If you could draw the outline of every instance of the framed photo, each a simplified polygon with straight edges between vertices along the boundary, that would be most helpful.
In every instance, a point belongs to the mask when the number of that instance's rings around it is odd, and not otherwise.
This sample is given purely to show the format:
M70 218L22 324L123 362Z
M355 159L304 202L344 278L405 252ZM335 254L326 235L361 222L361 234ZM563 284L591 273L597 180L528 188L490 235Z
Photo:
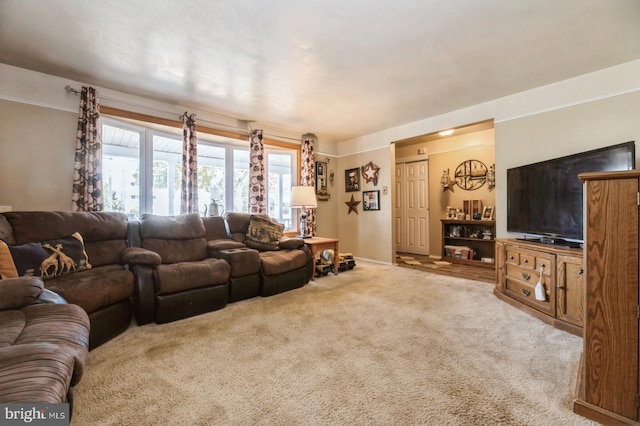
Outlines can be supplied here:
M316 181L316 193L318 201L325 201L329 200L329 195L327 187L328 177L327 162L315 162Z
M374 190L372 191L363 191L363 211L371 211L380 210L380 202L379 198L380 190Z
M485 206L482 213L482 220L493 220L494 212L494 206Z
M360 185L360 168L349 169L345 170L345 188L346 192L360 191L361 186Z

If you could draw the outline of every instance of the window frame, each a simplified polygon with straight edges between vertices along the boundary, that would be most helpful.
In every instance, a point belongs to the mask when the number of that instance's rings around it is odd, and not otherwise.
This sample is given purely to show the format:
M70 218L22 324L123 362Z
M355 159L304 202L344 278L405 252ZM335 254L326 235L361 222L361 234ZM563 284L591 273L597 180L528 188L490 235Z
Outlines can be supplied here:
M148 188L147 170L153 169L153 134L173 138L182 138L179 134L173 133L168 129L162 129L162 126L182 130L182 122L128 111L106 106L101 106L101 123L143 134L140 141L140 174L139 181L140 185L139 204L140 214L152 211L153 195L152 188ZM206 136L198 140L198 144L205 144L225 148L225 194L233 194L233 151L239 149L249 151L248 138L248 133L226 131L198 125L197 130L198 134L215 136L230 140L229 142L208 140ZM266 167L265 174L269 176L268 158L270 154L291 153L291 177L292 185L297 185L299 181L301 150L301 146L270 139L262 138L265 146ZM291 229L285 229L285 235L293 235L297 232L299 224L297 209L291 209ZM233 211L233 197L225 196L225 211ZM267 204L269 201L269 194L267 190Z

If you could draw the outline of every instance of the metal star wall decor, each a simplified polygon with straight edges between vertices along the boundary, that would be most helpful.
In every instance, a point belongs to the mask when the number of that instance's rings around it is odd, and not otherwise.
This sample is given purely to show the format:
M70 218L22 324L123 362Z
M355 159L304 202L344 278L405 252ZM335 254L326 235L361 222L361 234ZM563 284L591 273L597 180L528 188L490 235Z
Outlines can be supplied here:
M344 203L349 206L349 210L348 213L349 215L352 211L358 214L357 206L362 202L360 201L355 201L353 195L351 195L351 200Z

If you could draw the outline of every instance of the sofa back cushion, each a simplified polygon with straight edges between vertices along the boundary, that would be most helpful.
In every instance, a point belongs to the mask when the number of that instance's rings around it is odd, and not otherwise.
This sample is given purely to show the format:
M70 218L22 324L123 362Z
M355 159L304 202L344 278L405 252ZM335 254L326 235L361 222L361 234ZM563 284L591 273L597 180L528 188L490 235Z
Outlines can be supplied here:
M141 244L143 248L156 252L160 255L164 264L168 264L193 261L201 261L207 257L207 248L206 231L203 223L198 214L189 214L174 216L162 216L150 214L144 214L140 220L140 228Z
M225 220L220 215L215 217L203 217L202 221L205 227L206 233L206 237L207 241L222 240L226 240L229 238Z
M0 240L4 241L7 244L11 245L15 245L15 240L13 236L13 231L10 225L5 216L0 214Z
M35 211L31 212L8 212L2 213L12 227L14 243L18 245L56 239L63 238L78 232L83 238L87 255L93 267L111 264L121 264L120 254L127 246L127 216L119 212L79 212L45 211Z

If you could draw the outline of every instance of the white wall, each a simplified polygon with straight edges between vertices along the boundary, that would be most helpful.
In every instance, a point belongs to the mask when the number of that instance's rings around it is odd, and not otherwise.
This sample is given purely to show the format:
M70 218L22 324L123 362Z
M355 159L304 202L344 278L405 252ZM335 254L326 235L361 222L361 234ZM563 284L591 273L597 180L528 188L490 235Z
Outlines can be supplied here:
M525 117L496 124L496 181L497 237L510 237L506 230L506 169L513 167L629 141L636 141L636 157L640 160L640 91L634 92Z
M78 114L32 105L0 100L0 198L0 205L11 206L13 210L71 210L72 187L77 120Z
M338 144L338 151L341 157L349 158L351 153L358 152L369 146L380 149L393 142L456 127L493 119L495 124L496 196L496 216L497 236L505 236L506 228L505 181L507 168L534 153L552 158L577 149L584 143L585 148L608 145L634 139L640 142L638 112L640 108L637 99L640 94L640 59L628 63L459 110L360 137ZM389 222L378 225L389 229L380 229L373 233L359 233L358 247L380 246L386 244L391 247L395 244L392 235L393 223L391 205L382 205ZM592 133L587 144L584 138L577 138L583 132L575 127L585 127L584 133ZM351 218L350 229L361 229L362 225ZM383 252L375 254L374 260L388 261ZM549 137L547 129L563 129L555 136ZM617 136L608 132L605 139L606 129L613 129L620 125ZM546 141L531 137L537 132L546 137ZM386 242L381 241L382 236L390 235ZM356 252L355 256L368 257L364 254Z
M392 221L391 181L394 168L391 161L390 146L340 157L336 192L339 201L337 207L338 225L338 236L340 240L340 252L352 252L354 256L390 264L394 262L393 253L394 248L391 243L393 239L392 231L393 227L389 226ZM367 183L361 178L361 187L359 191L345 192L345 171L354 168L360 168L371 161L380 168L377 186L371 182ZM380 211L363 211L362 201L363 197L362 191L380 190ZM349 207L344 203L351 200L351 196L361 203L357 206L358 214L349 211ZM387 193L383 194L386 186Z
M640 89L640 60L631 62L517 94L353 139L336 145L319 142L317 150L334 157L336 181L332 194L332 201L319 207L319 233L340 238L343 251L353 251L355 256L385 262L392 262L393 231L391 198L394 155L390 147L393 142L450 128L491 119L495 121L497 182L496 197L498 236L504 235L504 181L506 168L538 155L542 158L551 158L580 149L606 145L631 139L640 140L634 118L640 110L638 98ZM49 200L48 182L65 182L68 164L65 151L69 149L69 134L74 140L78 98L63 91L66 84L79 88L81 83L0 64L0 99L5 100L0 118L0 147L6 169L0 177L2 187L12 187L26 195L24 200L13 203L15 192L0 192L0 205L19 204L21 209L54 208L54 201L67 196L57 193ZM346 215L344 184L344 169L363 166L371 160L381 167L379 187L388 185L389 195L381 199L381 211ZM103 97L102 104L171 119L184 112L186 106L164 104L151 100L99 88ZM238 128L247 124L208 112L189 110L197 113L200 120ZM16 165L31 155L48 157L50 166L32 162L33 167ZM20 123L4 118L17 116L29 123L29 131L19 134L16 130ZM39 171L49 166L47 182L36 181L46 174ZM27 109L19 104L33 105Z

